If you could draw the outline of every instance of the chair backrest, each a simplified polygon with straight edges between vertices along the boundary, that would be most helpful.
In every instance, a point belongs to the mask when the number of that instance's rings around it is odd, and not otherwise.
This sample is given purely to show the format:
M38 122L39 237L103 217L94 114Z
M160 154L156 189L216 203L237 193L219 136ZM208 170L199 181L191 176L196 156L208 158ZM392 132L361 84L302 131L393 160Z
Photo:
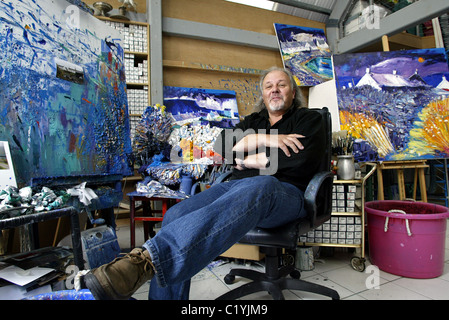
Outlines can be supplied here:
M315 108L310 109L319 112L322 116L323 120L323 124L325 128L326 136L326 146L325 155L321 161L319 171L330 171L331 167L332 145L332 123L331 114L326 106L322 108L321 109Z
M332 198L333 176L331 169L332 141L332 124L331 115L327 107L320 109L311 109L320 113L322 116L326 134L326 147L325 154L322 158L317 175L320 178L315 180L316 184L307 188L305 198L306 212L307 210L311 223L311 227L315 228L322 224L330 218L332 210Z

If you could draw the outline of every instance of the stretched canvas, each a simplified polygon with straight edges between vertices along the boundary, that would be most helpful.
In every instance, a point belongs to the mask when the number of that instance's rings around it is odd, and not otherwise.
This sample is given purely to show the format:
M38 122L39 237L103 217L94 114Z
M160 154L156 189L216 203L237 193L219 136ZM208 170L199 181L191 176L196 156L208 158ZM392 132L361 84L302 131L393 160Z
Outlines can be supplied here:
M230 127L239 122L239 115L236 94L234 91L209 89L191 88L173 87L164 87L164 103L166 110L172 114L176 124L181 124L195 122L199 122L213 126L223 128Z
M11 157L8 141L0 141L0 190L1 190L9 186L17 187L16 179L15 176L13 163Z
M0 2L0 45L2 52L0 56L0 139L9 142L18 183L28 184L32 178L41 177L99 174L116 174L131 175L130 157L132 153L130 137L124 63L124 55L120 33L77 6L63 0L17 0Z
M301 86L314 86L326 81L333 79L333 72L331 54L323 29L302 27L275 23L274 25L284 66L292 72L298 85Z
M389 161L445 158L449 157L449 81L449 73L447 57L444 48L400 51L334 55L333 60L335 73L341 129L346 130L356 139L354 145L354 155L358 161Z

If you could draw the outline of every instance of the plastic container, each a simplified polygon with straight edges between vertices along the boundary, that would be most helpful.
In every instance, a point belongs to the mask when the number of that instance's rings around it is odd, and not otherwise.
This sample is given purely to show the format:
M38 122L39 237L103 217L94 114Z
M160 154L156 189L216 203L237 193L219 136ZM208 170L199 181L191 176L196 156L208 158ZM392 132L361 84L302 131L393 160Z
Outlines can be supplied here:
M314 261L313 248L309 246L298 246L296 252L296 258L295 267L298 269L302 271L309 271L314 269Z
M81 232L81 239L83 251L83 257L86 262L84 267L87 269L93 269L110 262L120 255L120 248L115 231L111 227L105 226L100 226Z
M443 273L444 266L445 244L447 221L449 214L449 208L439 205L420 202L385 200L387 201L374 201L365 203L365 210L367 214L369 245L369 255L372 264L377 266L382 270L394 274L406 277L423 279L438 277ZM391 210L399 210L399 212L388 212Z

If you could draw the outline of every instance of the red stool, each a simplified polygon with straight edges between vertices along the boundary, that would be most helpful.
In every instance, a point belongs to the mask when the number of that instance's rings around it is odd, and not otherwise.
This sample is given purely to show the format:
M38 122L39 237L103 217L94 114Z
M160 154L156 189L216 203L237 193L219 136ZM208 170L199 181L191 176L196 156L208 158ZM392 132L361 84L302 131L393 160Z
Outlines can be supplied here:
M135 248L135 221L144 221L144 232L145 242L149 237L149 236L153 237L155 233L153 229L155 223L162 221L167 210L176 203L181 201L182 199L179 198L161 197L156 196L152 197L147 197L145 193L140 193L136 191L128 194L130 201L130 241L131 249ZM141 216L135 216L136 207L135 204L136 201L142 201L143 215ZM158 201L162 203L162 210L156 210L151 208L151 201ZM161 216L155 216L154 213L161 213Z

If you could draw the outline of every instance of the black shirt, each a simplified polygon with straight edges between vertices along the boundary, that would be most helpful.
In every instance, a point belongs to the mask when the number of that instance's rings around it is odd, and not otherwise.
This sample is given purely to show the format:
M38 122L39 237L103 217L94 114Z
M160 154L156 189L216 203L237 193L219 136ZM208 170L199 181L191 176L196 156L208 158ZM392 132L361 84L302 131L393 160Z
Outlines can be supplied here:
M320 162L324 155L325 151L325 131L320 113L306 108L290 108L277 123L271 126L268 111L265 109L259 112L246 116L244 120L239 123L232 129L224 129L218 139L215 151L225 157L228 163L235 164L235 159L236 155L231 150L234 145L246 135L253 133L261 133L270 134L270 129L277 129L278 134L300 134L306 137L299 139L305 148L298 153L290 152L291 156L287 157L281 149L266 149L268 155L273 159L273 154L269 155L269 151L277 153L278 160L277 171L271 174L281 181L290 183L296 186L302 190L305 190L309 182L318 169ZM234 169L232 175L231 179L240 179L260 175L261 171L257 169L250 169L240 170ZM270 166L273 166L271 159Z

